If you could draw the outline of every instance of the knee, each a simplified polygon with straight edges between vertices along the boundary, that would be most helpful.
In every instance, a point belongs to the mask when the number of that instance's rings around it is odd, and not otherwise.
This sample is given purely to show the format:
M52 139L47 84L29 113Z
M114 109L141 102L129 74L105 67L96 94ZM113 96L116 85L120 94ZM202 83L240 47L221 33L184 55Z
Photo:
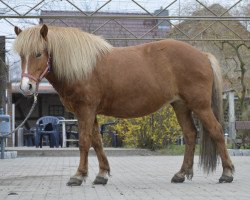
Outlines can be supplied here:
M92 138L92 146L95 147L102 147L102 138L101 134L94 134Z
M82 151L87 151L85 152L89 151L89 150L91 146L91 141L90 140L86 140L82 141L79 140L79 150Z
M82 152L88 152L90 148L90 147L91 146L87 147L86 146L79 143L79 150Z

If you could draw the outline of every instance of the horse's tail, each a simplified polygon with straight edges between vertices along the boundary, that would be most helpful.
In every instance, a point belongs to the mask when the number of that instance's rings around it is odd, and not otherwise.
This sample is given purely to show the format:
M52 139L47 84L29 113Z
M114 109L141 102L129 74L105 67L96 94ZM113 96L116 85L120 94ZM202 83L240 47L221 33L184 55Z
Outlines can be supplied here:
M223 109L222 105L223 101L222 96L222 79L221 70L219 64L217 60L212 54L206 53L207 56L210 62L213 72L213 76L214 76L213 80L212 93L212 105L213 112L218 121L222 126L223 123ZM206 173L212 172L216 169L218 157L218 154L216 145L209 135L205 127L202 127L201 145L200 152L200 165Z

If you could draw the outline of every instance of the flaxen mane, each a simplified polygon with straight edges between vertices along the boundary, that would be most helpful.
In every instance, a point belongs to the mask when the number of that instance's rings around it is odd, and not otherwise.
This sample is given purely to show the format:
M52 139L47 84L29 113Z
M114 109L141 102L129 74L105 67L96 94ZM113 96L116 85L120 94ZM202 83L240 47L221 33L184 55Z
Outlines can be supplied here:
M39 52L45 49L47 49L49 53L53 58L53 69L58 78L68 80L69 82L82 79L87 77L92 71L96 64L96 59L101 55L108 52L112 49L112 45L111 45L102 38L79 30L75 28L53 27L48 28L49 31L47 36L48 38L48 43L41 37L40 32L41 26L36 26L31 28L26 29L19 34L15 41L14 45L14 49L22 56L28 55L30 54Z

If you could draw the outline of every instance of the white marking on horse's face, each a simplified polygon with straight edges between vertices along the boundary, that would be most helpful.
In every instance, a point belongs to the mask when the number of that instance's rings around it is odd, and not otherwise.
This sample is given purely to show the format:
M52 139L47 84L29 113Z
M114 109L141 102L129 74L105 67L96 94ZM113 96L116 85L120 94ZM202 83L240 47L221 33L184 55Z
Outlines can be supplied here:
M35 89L33 81L31 82L29 78L24 76L23 76L21 80L20 87L21 90L24 95L30 95L34 93L35 91ZM28 64L29 56L25 56L25 64L24 73L28 74Z

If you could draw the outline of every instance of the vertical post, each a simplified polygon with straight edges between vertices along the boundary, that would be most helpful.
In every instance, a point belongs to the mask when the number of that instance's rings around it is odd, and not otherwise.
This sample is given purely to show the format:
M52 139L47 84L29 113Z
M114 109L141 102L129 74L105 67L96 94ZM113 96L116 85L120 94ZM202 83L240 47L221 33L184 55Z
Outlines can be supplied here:
M5 93L5 100L6 98L5 110L6 116L8 113L8 92L6 88ZM8 136L6 139L6 147L8 147ZM6 86L7 88L7 83Z
M234 97L234 93L233 91L229 91L228 95L229 107L229 136L231 139L235 139L236 137L235 122L235 112Z
M1 159L4 159L5 145L5 138L3 135L2 136L0 132L0 140L1 154ZM0 107L0 115L4 115L4 111L3 108Z
M4 36L0 36L0 108L5 108L6 99L5 97L5 93L7 78L7 71L5 63L5 38ZM3 137L0 137L1 143L1 159L4 159L5 143L5 137L1 136ZM2 110L3 113L0 114L2 114L5 112Z
M5 113L8 114L9 113L8 106L8 91L6 88L5 93L6 102L5 107Z
M1 159L4 159L5 147L5 138L4 137L0 137L1 141Z
M225 133L225 138L224 136L225 142L226 146L227 145L228 135L228 133Z
M9 80L10 80L8 76L7 91L6 89L7 93L7 101L6 106L7 104L6 114L11 116L11 128L12 126L12 101L11 84ZM8 146L12 146L12 134L10 138L7 138L6 143L6 147Z
M5 94L7 79L7 69L5 63L5 38L4 36L0 36L0 107L4 108L5 110L6 99Z
M184 143L183 140L183 136L181 136L181 145L185 144Z
M181 5L181 0L179 0L178 3L178 16L180 17ZM181 20L180 21L180 18L178 23L179 25Z
M66 147L66 124L65 123L67 122L63 121L62 122L62 147Z
M12 104L12 132L15 128L15 104ZM16 132L12 133L12 146L15 147L15 133Z

